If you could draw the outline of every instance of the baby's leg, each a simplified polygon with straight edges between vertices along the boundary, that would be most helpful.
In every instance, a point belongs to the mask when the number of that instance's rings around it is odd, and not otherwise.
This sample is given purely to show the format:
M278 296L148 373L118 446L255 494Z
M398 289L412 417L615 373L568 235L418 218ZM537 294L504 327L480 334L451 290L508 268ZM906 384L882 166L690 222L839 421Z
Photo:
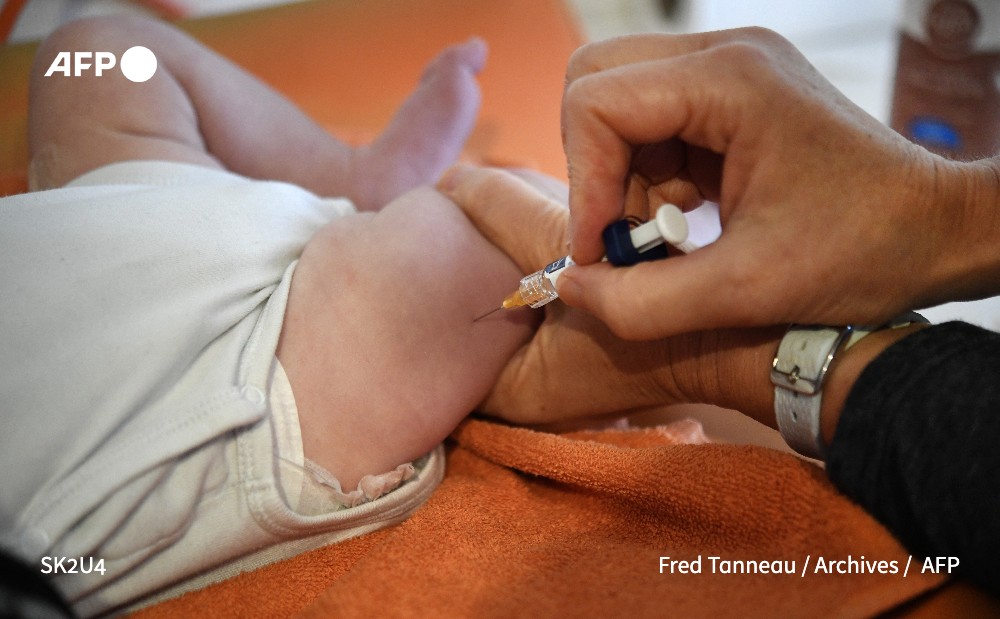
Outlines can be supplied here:
M299 411L306 456L336 475L346 489L354 487L362 475L382 473L431 451L486 396L506 362L529 335L534 313L515 311L500 318L473 323L474 317L499 304L522 275L508 258L482 237L455 205L435 191L424 188L405 194L376 214L360 214L335 221L318 233L306 248L294 275L278 355L290 380Z
M29 126L33 189L58 187L83 173L112 162L139 159L158 159L225 168L247 176L295 183L321 195L350 197L361 209L376 209L407 189L432 181L455 159L473 125L478 104L478 88L473 77L485 61L485 48L478 41L448 49L428 68L420 85L385 133L370 146L354 150L327 133L290 102L245 71L174 28L146 19L112 17L76 21L62 28L46 40L39 49L32 74ZM88 73L82 76L44 75L58 52L111 51L118 59L126 49L139 44L152 50L158 61L157 71L148 82L130 83L117 68L98 76Z

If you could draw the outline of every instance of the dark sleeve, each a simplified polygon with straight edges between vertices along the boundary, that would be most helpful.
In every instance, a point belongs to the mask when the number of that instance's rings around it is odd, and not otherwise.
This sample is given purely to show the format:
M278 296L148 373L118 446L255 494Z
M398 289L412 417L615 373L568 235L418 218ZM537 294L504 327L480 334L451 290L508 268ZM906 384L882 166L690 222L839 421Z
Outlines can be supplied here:
M948 323L921 330L888 348L864 370L848 397L828 453L827 472L836 485L891 530L911 552L922 557L952 556L960 558L959 575L1000 596L1000 334L961 323Z

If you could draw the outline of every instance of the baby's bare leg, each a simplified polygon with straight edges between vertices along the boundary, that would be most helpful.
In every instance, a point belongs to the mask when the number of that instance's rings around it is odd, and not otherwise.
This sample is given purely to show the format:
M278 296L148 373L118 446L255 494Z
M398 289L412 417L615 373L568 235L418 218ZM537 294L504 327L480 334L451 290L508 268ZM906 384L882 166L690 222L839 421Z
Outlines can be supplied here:
M63 27L45 41L39 49L32 74L29 127L33 188L58 187L87 171L118 161L141 159L168 160L228 169L248 177L292 182L323 196L347 196L363 209L377 209L403 191L434 180L456 157L475 121L479 95L474 76L485 60L485 47L475 42L447 50L428 68L421 83L384 134L369 146L354 150L327 133L289 101L245 71L174 28L146 19L114 17L82 20ZM139 44L152 50L158 61L157 72L145 83L129 82L117 68L96 76L44 75L58 52L110 51L119 59L125 50Z
M455 205L432 189L418 189L401 197L376 214L361 214L335 221L317 234L307 247L294 275L278 354L290 380L299 410L306 456L338 476L345 488L352 488L363 475L382 473L431 451L484 398L509 358L528 337L534 313L518 311L473 324L473 318L495 305L515 286L522 275L508 258L481 236Z

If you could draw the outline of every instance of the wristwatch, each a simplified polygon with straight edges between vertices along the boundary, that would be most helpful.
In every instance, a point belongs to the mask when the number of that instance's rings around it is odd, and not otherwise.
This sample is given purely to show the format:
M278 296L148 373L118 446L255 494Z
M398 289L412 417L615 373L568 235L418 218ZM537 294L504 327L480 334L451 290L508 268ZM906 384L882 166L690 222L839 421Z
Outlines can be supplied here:
M823 383L836 355L842 350L846 350L872 332L886 328L900 328L916 322L928 322L924 317L914 312L909 312L880 327L791 325L782 339L773 360L770 376L775 388L775 412L778 429L788 445L804 456L822 460L825 456L825 447L821 435L820 416Z

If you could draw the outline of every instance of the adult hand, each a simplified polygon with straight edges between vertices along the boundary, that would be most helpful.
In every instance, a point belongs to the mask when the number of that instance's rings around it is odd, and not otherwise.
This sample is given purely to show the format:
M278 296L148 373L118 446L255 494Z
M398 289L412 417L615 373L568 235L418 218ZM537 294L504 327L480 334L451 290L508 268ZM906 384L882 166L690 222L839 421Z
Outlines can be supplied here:
M537 312L543 319L534 337L511 358L481 410L517 423L540 424L610 415L650 406L682 402L709 402L733 408L748 404L753 385L765 383L776 334L766 330L692 334L661 340L631 343L616 336L594 316L556 301L539 310L521 309L508 311ZM569 212L559 199L560 189L540 175L458 165L445 174L438 188L457 203L488 239L508 254L525 274L533 272L566 253L566 228ZM496 313L484 320L506 320L508 314ZM767 416L769 407L758 407ZM518 282L510 281L512 291Z
M786 40L767 30L745 29L683 36L645 35L592 44L577 52L569 66L563 113L564 141L570 172L571 243L573 258L584 267L568 269L559 279L559 292L565 303L590 310L623 337L644 339L700 329L796 322L839 324L880 322L907 308L1000 292L1000 268L993 249L999 229L995 222L996 174L989 166L948 162L910 143L863 112L832 87ZM651 208L667 199L688 207L704 199L719 202L722 234L717 243L685 256L619 270L596 262L603 253L600 230L625 214L650 215Z

